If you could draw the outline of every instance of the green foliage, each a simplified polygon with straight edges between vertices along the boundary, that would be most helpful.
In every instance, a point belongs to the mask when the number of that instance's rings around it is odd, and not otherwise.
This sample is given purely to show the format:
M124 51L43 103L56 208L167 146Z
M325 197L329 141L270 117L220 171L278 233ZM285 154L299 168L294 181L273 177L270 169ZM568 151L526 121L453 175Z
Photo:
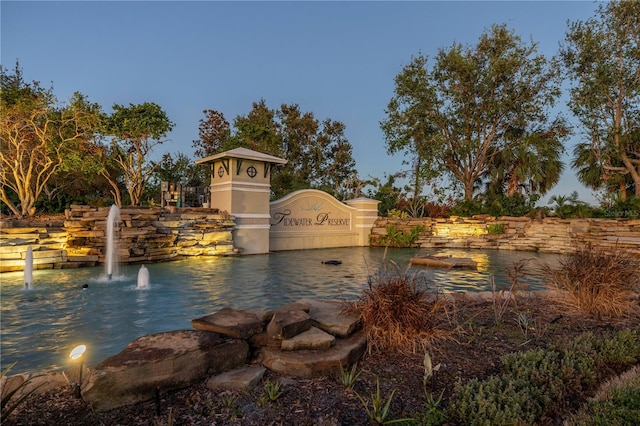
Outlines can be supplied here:
M576 354L580 354L596 363L599 368L613 369L617 371L623 370L626 366L640 363L640 329L628 329L619 331L604 338L598 338L591 333L584 333L565 345L567 349Z
M343 123L329 119L318 120L312 112L302 112L298 104L282 105L278 110L267 107L265 99L253 103L252 110L245 116L239 116L234 119L233 126L236 130L220 148L226 150L238 147L244 147L286 159L288 163L272 170L271 185L273 197L279 198L295 190L310 188L321 189L335 195L345 193L345 186L356 176L355 165L352 155L352 147L344 135L345 127Z
M609 218L623 218L636 219L640 218L640 196L634 197L628 197L625 199L615 196L611 196L605 200L597 211L597 215L600 217Z
M504 224L502 223L494 223L496 224L491 224L487 226L487 231L489 235L501 235L505 233Z
M569 128L561 117L549 120L549 104L559 97L561 77L557 63L539 54L536 42L526 43L505 25L494 25L481 35L476 46L466 46L456 43L445 49L440 49L431 68L427 68L427 58L423 55L415 56L395 79L395 93L386 108L387 118L381 124L390 153L404 152L411 157L405 162L411 165L410 180L414 189L414 197L419 195L424 184L445 176L464 188L464 199L471 200L478 182L491 178L491 171L499 169L501 173L494 180L508 181L508 193L512 194L519 187L525 186L527 191L542 193L559 180L559 151ZM548 169L549 173L540 173L543 167ZM527 150L517 150L525 145Z
M501 194L486 194L481 197L469 200L465 199L458 200L452 207L452 214L460 216L469 217L476 215L505 216L513 216L517 217L529 215L534 208L539 198L539 194L532 194L528 196L517 193L511 196Z
M551 197L548 202L549 205L554 204L553 211L559 218L580 218L589 217L593 214L591 208L585 203L579 200L577 191L573 191L569 196L563 195L555 195Z
M418 423L423 426L439 426L445 424L448 419L445 411L442 406L442 402L444 391L443 389L438 398L434 398L432 394L428 393L426 395L425 411L421 412L416 415Z
M427 230L423 225L418 225L412 228L409 232L402 231L391 225L386 226L387 235L382 237L380 240L381 245L391 247L413 247L419 236Z
M346 388L352 388L355 383L362 373L361 369L360 372L357 367L357 363L353 364L350 369L345 370L340 362L339 366L340 368L340 383Z
M569 341L560 342L546 349L540 348L505 355L501 357L503 373L483 380L474 379L465 384L457 385L446 413L451 420L460 424L485 425L535 424L563 410L576 401L581 399L592 386L614 368L621 370L638 362L640 358L640 337L637 330L624 330L597 339L592 333L585 333ZM618 410L626 416L630 407L636 407L636 392L627 392L617 408L608 408L609 412ZM576 424L607 424L608 423L586 423Z
M640 415L640 367L636 366L623 374L607 382L594 398L590 399L576 414L566 421L566 425L577 426L594 426L598 425L605 426L629 426L636 425Z
M268 402L273 402L279 399L283 394L281 390L281 382L277 381L273 382L268 379L264 381L263 390L260 396L258 401L259 405L263 405Z
M120 172L129 196L130 204L136 206L141 204L143 195L152 178L157 164L152 163L148 158L155 146L162 144L162 139L173 129L174 125L160 106L154 103L147 102L140 104L130 104L126 106L114 104L112 108L114 112L104 120L104 134L112 137L111 164ZM105 164L101 174L110 181L112 188L116 193L116 203L121 202L120 188Z
M505 371L504 375L525 380L532 386L528 389L531 396L543 410L537 415L550 415L562 408L565 403L576 396L580 396L590 377L593 377L595 366L593 362L587 364L584 359L577 358L574 353L565 351L561 352L542 349L534 349L526 352L507 354L501 358Z
M463 385L458 383L454 390L454 396L447 409L447 416L457 424L462 424L472 426L479 425L483 426L533 424L543 409L535 398L531 398L531 394L537 392L527 381L507 375L502 376L492 376L485 380L473 379Z
M360 394L356 392L357 397L365 409L370 420L372 422L376 424L392 424L406 422L413 419L408 418L391 420L388 418L390 414L390 406L396 390L393 390L389 396L385 401L381 394L379 378L376 378L376 392L371 394L371 398L370 401L366 401Z
M387 215L385 215L389 218L395 219L404 218L409 218L409 214L406 212L401 210L395 209L391 209L387 211Z
M623 330L616 333L613 337L598 341L596 345L599 355L605 365L616 368L620 368L626 365L636 364L640 363L640 330L637 329L633 330Z
M600 3L595 16L585 21L578 21L570 23L560 54L572 84L568 106L579 121L585 137L575 148L573 166L579 170L578 177L585 185L610 192L618 191L622 197L629 187L634 186L636 196L640 195L640 175L637 170L638 152L638 128L640 121L637 104L640 97L640 86L637 81L640 76L640 56L638 52L638 41L640 37L640 2L623 0Z
M17 64L13 75L0 66L0 157L0 199L5 207L18 217L30 216L36 214L36 203L46 191L53 192L69 184L72 179L55 179L62 174L69 175L72 170L78 173L91 169L91 162L94 146L93 142L94 134L98 126L100 111L99 105L90 103L81 93L74 93L68 104L62 105L57 101L52 89L43 89L38 82L28 83L23 81L21 68Z

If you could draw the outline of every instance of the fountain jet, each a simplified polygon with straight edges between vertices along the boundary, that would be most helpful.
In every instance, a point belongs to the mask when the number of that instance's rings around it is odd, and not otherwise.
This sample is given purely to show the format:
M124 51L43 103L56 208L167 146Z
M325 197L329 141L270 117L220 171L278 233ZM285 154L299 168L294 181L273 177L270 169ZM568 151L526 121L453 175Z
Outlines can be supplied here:
M33 251L31 245L27 249L25 257L24 278L24 285L25 289L30 290L34 287L32 286L33 282Z
M148 289L150 288L149 279L149 272L147 268L143 265L142 265L139 270L137 278L137 284L136 289Z
M120 217L120 210L117 205L112 205L107 218L106 231L107 240L105 265L107 278L111 281L112 275L116 272L117 264L115 232L115 226Z

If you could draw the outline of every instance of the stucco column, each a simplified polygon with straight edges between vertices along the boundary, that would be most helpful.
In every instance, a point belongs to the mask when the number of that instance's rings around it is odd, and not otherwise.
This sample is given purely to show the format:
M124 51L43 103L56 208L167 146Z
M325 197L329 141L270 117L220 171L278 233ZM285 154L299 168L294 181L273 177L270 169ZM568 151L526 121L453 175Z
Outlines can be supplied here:
M378 217L378 205L380 201L363 197L345 201L346 204L357 209L354 219L354 225L357 232L358 246L369 246L369 237L374 224Z

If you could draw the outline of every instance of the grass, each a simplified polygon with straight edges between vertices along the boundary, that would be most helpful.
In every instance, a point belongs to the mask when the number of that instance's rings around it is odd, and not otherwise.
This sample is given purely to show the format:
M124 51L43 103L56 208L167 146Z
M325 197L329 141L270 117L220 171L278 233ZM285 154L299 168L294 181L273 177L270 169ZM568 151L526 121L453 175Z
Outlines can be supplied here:
M368 338L368 351L396 351L408 353L426 352L432 339L437 338L446 338L450 333L449 329L443 326L448 316L448 305L438 292L429 292L429 283L420 275L408 275L395 269L390 271L386 269L381 271L376 278L369 277L369 285L355 301L349 303L348 310L359 314L362 319L363 328Z
M588 245L584 245L571 254L562 259L557 267L543 266L543 273L549 289L557 290L562 302L568 307L596 318L609 317L620 317L626 315L638 314L638 304L634 297L640 286L640 261L623 250L615 248L610 251Z

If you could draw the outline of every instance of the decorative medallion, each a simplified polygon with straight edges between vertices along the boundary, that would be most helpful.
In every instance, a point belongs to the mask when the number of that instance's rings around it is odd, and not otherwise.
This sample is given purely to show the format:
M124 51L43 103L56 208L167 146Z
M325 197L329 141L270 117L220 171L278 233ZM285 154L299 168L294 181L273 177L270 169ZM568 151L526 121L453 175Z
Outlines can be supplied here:
M220 166L218 170L218 175L221 179L222 178L224 174L224 170L223 166Z
M249 177L254 178L257 174L257 169L253 166L249 166L247 169L247 173Z

